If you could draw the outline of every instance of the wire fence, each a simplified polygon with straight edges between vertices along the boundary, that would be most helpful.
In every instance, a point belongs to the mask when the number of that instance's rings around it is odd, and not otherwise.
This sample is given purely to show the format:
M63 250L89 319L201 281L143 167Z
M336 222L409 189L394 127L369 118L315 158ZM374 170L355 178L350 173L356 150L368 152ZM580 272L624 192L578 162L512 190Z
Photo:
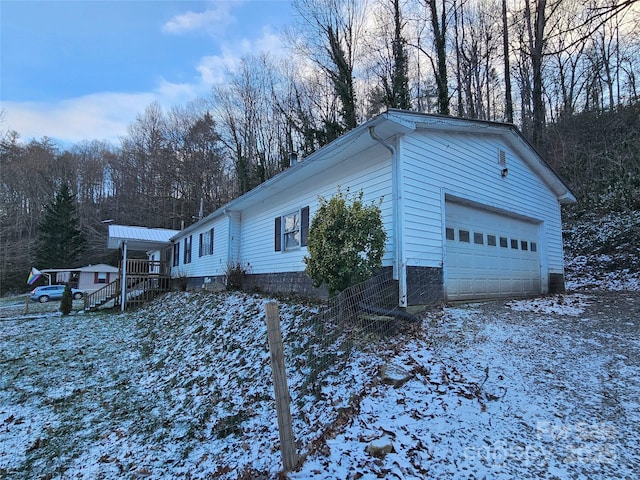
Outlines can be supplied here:
M305 385L308 392L319 396L325 376L332 375L348 362L353 352L362 347L369 347L379 341L386 342L389 338L411 327L417 327L420 322L420 311L424 309L424 305L416 306L405 309L399 307L399 296L398 281L393 279L391 268L366 281L346 289L336 296L328 300L327 305L317 314L305 320L309 340L305 347L305 365L308 373ZM415 298L433 299L427 303L432 304L440 299L441 283L428 281L412 286Z

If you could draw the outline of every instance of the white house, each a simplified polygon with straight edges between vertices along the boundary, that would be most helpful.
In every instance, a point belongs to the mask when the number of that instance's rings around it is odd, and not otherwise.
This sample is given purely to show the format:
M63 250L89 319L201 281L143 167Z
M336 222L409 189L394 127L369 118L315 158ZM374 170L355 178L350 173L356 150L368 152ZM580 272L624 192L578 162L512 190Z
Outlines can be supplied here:
M118 278L119 274L118 268L110 265L102 264L91 265L78 269L79 273L79 277L78 288L84 291L89 292L97 290Z
M305 244L309 223L319 205L318 196L331 197L338 189L363 192L365 202L382 200L381 208L388 239L383 264L397 281L400 307L436 299L456 300L533 295L564 290L561 204L576 201L570 190L513 125L393 110L389 110L351 131L247 193L173 236L171 240L172 277L188 277L190 286L199 285L222 278L229 264L240 264L248 271L250 283L265 290L309 294L317 293L304 273Z
M42 273L46 274L50 279L51 283L63 284L68 283L86 293L95 291L118 278L119 274L118 268L110 265L102 264L97 264L78 268L62 269L41 269Z

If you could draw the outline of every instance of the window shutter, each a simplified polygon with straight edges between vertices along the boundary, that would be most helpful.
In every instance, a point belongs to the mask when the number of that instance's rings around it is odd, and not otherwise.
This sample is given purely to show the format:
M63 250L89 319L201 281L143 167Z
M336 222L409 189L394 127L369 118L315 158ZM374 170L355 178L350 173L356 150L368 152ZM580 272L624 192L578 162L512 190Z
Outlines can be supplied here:
M309 228L309 206L305 206L301 211L301 246L307 246L307 240Z
M188 248L188 237L185 237L184 240L183 260L183 264L187 264L188 262L187 258Z
M199 255L197 256L202 257L203 255L203 233L200 233L199 236Z
M97 284L99 280L98 273L99 272L94 272L94 284Z
M212 254L214 253L214 229L213 226L210 230L210 248L209 253Z
M275 220L275 235L274 239L275 251L280 251L282 250L281 243L282 238L281 237L281 217L276 217Z

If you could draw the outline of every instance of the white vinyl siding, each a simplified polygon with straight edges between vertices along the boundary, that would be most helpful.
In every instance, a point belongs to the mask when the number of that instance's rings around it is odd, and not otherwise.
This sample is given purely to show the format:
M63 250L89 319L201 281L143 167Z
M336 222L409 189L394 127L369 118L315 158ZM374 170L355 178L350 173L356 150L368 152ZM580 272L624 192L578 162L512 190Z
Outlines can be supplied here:
M241 261L249 266L250 272L254 274L294 271L302 271L306 268L302 260L307 253L307 247L284 251L274 251L274 218L281 216L309 205L310 223L318 207L318 196L329 198L337 193L339 187L345 193L348 188L351 193L364 192L364 202L377 201L384 196L382 207L383 221L389 236L384 261L390 265L392 248L391 241L391 230L392 226L391 171L390 158L383 156L373 157L369 155L346 161L337 168L328 170L325 175L319 175L308 179L294 191L288 191L288 197L252 208L245 211L242 218L240 254Z
M191 263L185 264L181 263L179 267L172 270L172 276L185 275L191 277L198 277L224 275L227 265L228 258L227 257L228 251L227 244L228 236L229 218L222 216L211 223L203 224L200 228L189 233L188 237L192 237L192 248ZM200 234L207 233L213 228L214 230L214 239L213 254L210 254L201 256L198 250ZM175 241L180 242L184 245L184 237L176 237Z
M467 200L496 209L507 210L526 217L540 219L543 223L545 245L537 245L545 248L540 253L543 257L543 263L548 262L548 273L563 273L562 244L559 205L556 196L527 165L513 153L512 149L496 137L431 131L427 133L419 132L403 137L399 149L402 155L405 180L405 207L404 224L411 227L405 228L405 255L409 264L437 266L442 262L444 220L443 215L445 195ZM504 150L508 174L505 179L500 175L504 166L499 163L499 150Z
M191 264L179 266L180 272L192 277L223 275L230 261L239 263L252 274L304 271L307 248L303 246L288 250L275 248L275 220L308 206L310 222L317 211L320 197L331 198L339 189L354 194L362 190L366 204L384 197L381 206L383 222L387 235L383 266L394 266L394 272L399 273L395 260L396 234L402 241L402 265L446 269L446 232L445 203L451 201L493 212L507 212L506 217L529 220L536 225L539 242L524 237L517 240L528 242L526 251L519 242L517 250L537 254L541 269L541 291L546 290L549 273L563 273L562 241L558 198L538 173L545 168L516 134L493 135L495 128L485 130L481 124L473 124L464 133L436 130L442 126L435 122L424 130L419 122L415 124L417 130L399 129L383 123L377 131L396 147L398 164L393 168L390 150L370 139L365 130L345 143L332 146L322 158L314 157L307 166L298 165L295 171L284 172L280 180L276 177L231 203L214 218L201 221L202 225L174 238L183 248L185 236L193 235L197 249L199 234L214 227L214 254L201 257L193 252ZM488 228L479 233L469 228L469 246L501 248L501 230ZM526 163L526 157L519 158L517 152L531 157L538 174ZM396 205L401 215L397 224L392 220ZM394 185L394 172L400 175L399 184ZM456 124L453 128L467 128Z

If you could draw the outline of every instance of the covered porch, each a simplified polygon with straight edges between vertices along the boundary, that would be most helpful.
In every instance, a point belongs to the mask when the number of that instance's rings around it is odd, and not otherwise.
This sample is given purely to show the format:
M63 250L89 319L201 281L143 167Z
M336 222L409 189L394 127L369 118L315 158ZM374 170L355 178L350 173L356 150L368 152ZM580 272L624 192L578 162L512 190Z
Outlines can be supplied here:
M170 290L170 267L168 262L151 256L152 252L161 252L171 244L170 238L179 232L177 230L148 228L135 226L109 225L107 244L108 249L120 249L119 278L85 298L85 309L92 310L108 304L120 308L122 312L129 306L139 305L154 298L159 294ZM129 258L131 252L143 252L147 255L147 259Z

